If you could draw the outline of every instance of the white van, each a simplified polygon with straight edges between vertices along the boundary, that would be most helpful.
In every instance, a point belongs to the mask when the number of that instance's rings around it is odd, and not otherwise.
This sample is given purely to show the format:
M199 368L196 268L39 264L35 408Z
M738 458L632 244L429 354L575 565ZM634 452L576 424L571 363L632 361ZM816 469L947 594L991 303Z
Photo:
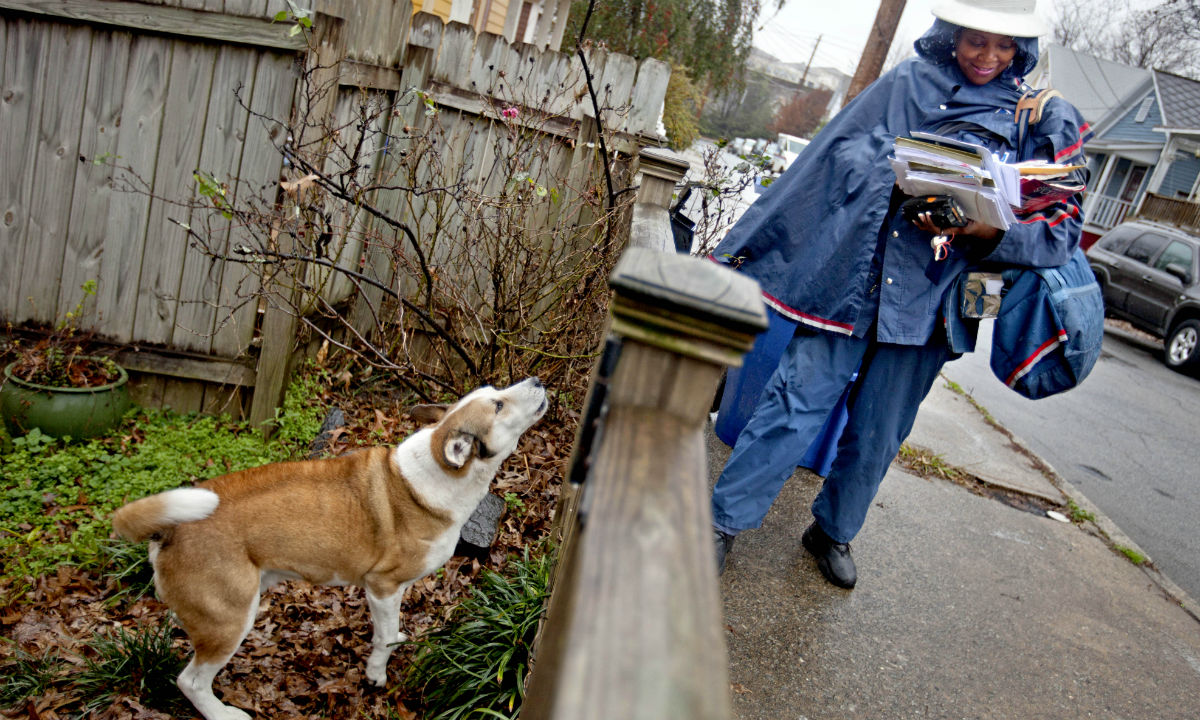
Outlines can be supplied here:
M810 140L783 133L779 133L778 137L779 155L782 162L781 172L789 167L801 151L809 144Z

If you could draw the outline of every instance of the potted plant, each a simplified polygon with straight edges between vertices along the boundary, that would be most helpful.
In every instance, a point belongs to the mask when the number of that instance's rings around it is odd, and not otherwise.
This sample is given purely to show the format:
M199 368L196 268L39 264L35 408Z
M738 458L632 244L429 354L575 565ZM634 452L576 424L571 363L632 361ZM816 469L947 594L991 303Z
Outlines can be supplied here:
M37 427L44 433L57 437L86 438L106 433L118 424L129 407L128 375L114 360L85 352L87 337L78 327L85 301L96 294L96 282L88 280L82 287L84 295L77 306L66 314L49 335L26 346L16 343L17 358L3 369L3 385L0 389L0 414L9 433L16 436Z

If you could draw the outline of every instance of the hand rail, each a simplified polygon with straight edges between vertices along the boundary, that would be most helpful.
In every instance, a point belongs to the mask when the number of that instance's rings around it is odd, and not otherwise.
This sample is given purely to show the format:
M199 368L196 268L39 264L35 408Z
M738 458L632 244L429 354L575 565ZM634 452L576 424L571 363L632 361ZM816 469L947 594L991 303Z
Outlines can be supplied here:
M668 175L681 164L657 152L643 151L639 159L642 176L630 245L609 280L614 291L606 349L592 377L588 406L570 464L579 486L564 487L557 522L563 537L547 620L542 631L522 718L529 720L651 719L728 720L731 710L721 604L714 559L704 435L705 423L724 365L737 365L767 321L756 282L708 260L675 253L667 213L674 181Z

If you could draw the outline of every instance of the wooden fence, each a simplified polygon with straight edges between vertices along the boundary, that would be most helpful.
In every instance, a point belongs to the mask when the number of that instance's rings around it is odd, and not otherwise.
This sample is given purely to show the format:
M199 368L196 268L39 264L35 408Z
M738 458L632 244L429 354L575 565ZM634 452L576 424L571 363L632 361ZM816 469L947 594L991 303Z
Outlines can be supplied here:
M563 538L548 613L538 644L522 720L577 720L615 718L626 720L727 720L731 714L726 651L712 537L704 432L706 421L723 367L738 364L767 320L756 282L707 260L676 254L666 209L679 165L659 156L643 152L639 196L629 248L614 271L611 333L592 377L589 397L555 519Z
M577 58L520 44L413 11L409 0L319 0L295 4L315 10L314 48L272 17L289 6L286 0L173 0L155 3L126 0L0 0L0 155L5 164L0 187L0 321L51 324L79 301L84 281L96 280L99 293L83 325L124 350L118 357L133 372L137 402L187 411L218 410L260 421L273 415L297 341L295 319L265 302L238 303L255 292L253 275L194 250L179 223L189 222L188 209L170 201L196 198L196 170L247 187L275 187L283 174L281 126L259 118L286 118L297 110L301 70L318 66L338 89L320 110L345 123L364 93L393 104L410 88L423 89L444 112L455 146L444 149L446 158L477 162L476 183L496 183L485 162L497 142L493 108L507 99L490 97L499 76L520 95L552 97L548 113L538 115L539 131L549 129L543 173L591 172L597 129L588 105ZM623 133L614 150L627 156L640 144L657 143L654 131L670 70L664 63L596 52L590 63L608 110L603 120ZM146 184L141 192L128 192L113 180L112 164L130 167ZM340 262L360 268L365 248L353 245L341 248ZM399 192L376 200L404 217ZM328 292L335 301L351 292L347 283L329 283ZM222 241L232 248L239 235L233 229ZM390 122L411 122L413 118L398 112Z

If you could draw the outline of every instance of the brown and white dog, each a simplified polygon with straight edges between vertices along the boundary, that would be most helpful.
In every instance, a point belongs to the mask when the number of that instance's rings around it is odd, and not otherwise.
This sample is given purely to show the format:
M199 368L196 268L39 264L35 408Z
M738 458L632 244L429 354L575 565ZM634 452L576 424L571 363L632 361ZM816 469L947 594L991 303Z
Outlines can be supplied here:
M220 702L212 692L212 681L240 645L254 623L262 590L286 578L325 584L354 584L365 588L373 625L373 647L366 666L366 678L382 687L393 645L407 638L399 631L399 612L404 591L416 580L436 570L452 556L461 528L486 493L500 465L516 449L519 437L546 412L546 392L539 379L531 378L506 388L481 387L451 406L421 405L409 412L416 420L437 423L419 430L394 449L380 447L326 460L274 464L217 477L192 488L176 489L131 502L111 517L117 533L132 540L150 539L157 593L176 613L194 648L194 657L178 678L178 686L207 720L240 720L251 716Z

